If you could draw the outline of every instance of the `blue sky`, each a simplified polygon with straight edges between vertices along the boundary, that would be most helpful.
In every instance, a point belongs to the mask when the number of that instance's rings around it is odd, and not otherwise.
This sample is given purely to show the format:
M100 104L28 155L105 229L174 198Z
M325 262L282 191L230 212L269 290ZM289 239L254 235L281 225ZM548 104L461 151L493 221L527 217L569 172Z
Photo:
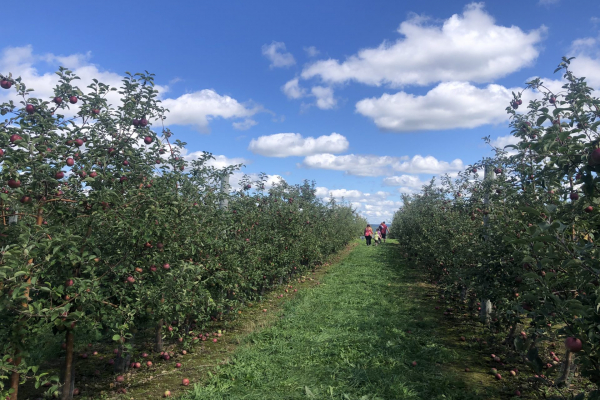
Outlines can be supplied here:
M188 143L188 159L198 151L209 151L216 155L218 164L245 162L244 172L252 174L263 172L295 184L315 179L321 196L344 197L372 222L390 218L400 204L400 194L414 192L421 183L440 173L454 173L491 152L480 139L490 134L499 146L510 142L505 111L512 89L523 87L528 77L541 76L558 91L561 77L552 73L563 55L578 56L573 68L576 74L586 76L593 87L600 87L600 2L579 0L489 1L485 3L436 1L268 1L172 2L84 2L76 7L62 3L32 3L22 17L5 18L1 27L0 72L21 75L39 96L50 96L52 73L60 64L73 69L85 79L95 78L117 85L121 74L146 70L155 73L165 105L173 112L168 120L177 138Z

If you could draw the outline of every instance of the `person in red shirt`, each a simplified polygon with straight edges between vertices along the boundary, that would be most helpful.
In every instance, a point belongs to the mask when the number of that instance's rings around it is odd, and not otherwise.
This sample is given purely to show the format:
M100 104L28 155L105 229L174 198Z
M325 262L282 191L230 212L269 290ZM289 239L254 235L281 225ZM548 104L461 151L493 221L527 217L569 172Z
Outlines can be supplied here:
M389 229L385 223L385 221L381 223L381 224L379 227L383 241L385 244L387 234L389 230Z
M373 236L373 231L370 225L371 224L368 224L365 230L364 234L366 241L367 246L370 246L371 244L371 240Z

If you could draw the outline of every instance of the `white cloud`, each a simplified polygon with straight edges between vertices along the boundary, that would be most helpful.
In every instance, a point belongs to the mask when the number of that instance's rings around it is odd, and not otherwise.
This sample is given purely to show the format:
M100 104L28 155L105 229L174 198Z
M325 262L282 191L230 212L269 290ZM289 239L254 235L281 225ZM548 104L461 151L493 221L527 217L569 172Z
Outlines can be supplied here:
M4 48L0 56L0 70L4 73L12 72L15 77L21 76L27 87L35 89L32 95L41 98L49 99L54 97L54 88L58 82L58 76L53 72L39 73L39 67L56 69L60 65L70 69L82 79L73 82L85 92L92 79L97 79L101 82L113 87L120 87L122 83L122 75L103 70L94 64L90 63L91 53L62 56L51 54L39 55L34 53L32 46ZM169 90L168 86L155 85L155 89L159 91L159 98L163 101L162 105L171 110L165 121L165 125L193 125L200 131L205 132L209 131L209 120L219 117L227 119L248 118L261 111L262 107L255 105L245 105L230 96L220 95L212 89L206 89L186 94L174 99L165 97ZM107 96L109 104L116 106L120 104L121 95L116 92L110 92ZM18 100L14 91L4 91L0 91L0 102L9 99ZM74 116L79 109L79 104L71 105L71 110L64 113L68 116ZM249 122L240 122L240 128Z
M456 159L450 162L442 161L437 160L434 156L428 156L424 157L420 155L416 155L408 160L403 160L397 163L393 167L396 172L402 172L414 174L441 174L460 171L464 169L463 163L460 159Z
M417 189L420 189L424 185L428 183L420 180L418 176L412 175L401 175L399 176L393 176L387 177L383 179L383 184L386 186L399 186Z
M543 27L526 33L516 26L508 27L497 25L492 16L485 12L482 3L472 3L466 6L462 15L453 15L440 26L433 23L426 17L414 16L400 24L398 32L403 36L393 43L383 42L379 47L363 49L342 62L332 59L318 61L304 68L301 76L304 80L316 77L329 84L354 81L369 85L379 86L385 84L396 87L407 85L425 85L442 81L471 81L480 83L493 81L532 64L540 53L537 47L541 41L547 28Z
M253 126L257 125L256 121L250 118L248 118L244 120L245 121L231 123L233 124L232 125L235 129L240 130L245 130L249 129Z
M294 65L296 62L292 54L285 51L287 46L282 42L276 42L274 41L269 45L266 44L262 46L262 53L265 57L271 61L270 68L280 67L288 67Z
M175 99L163 99L163 106L169 110L165 124L174 125L194 125L199 132L209 132L209 121L215 118L233 119L238 118L247 118L252 116L261 111L263 107L257 106L248 106L238 102L236 99L226 95L221 95L211 89L204 89L199 91L185 94Z
M504 149L505 146L510 145L514 145L518 143L521 139L515 136L511 135L507 135L505 136L500 136L495 139L491 141L491 145L498 148L503 149Z
M371 222L391 221L394 212L402 205L402 201L388 200L386 199L392 196L392 193L380 191L374 194L351 189L329 189L325 187L316 187L316 195L322 199L327 200L332 197L337 201L345 201L350 203L357 211L361 215Z
M54 89L58 83L58 77L54 72L60 65L68 68L82 79L73 81L73 85L77 86L84 92L88 91L87 86L93 83L93 79L97 79L101 82L113 87L120 87L122 83L122 75L103 70L95 64L90 63L91 53L62 56L51 54L37 54L33 52L33 47L29 45L21 47L5 47L0 54L0 69L4 74L13 73L13 79L20 76L27 87L33 89L31 96L47 100L54 98ZM0 95L0 102L8 100L20 101L14 90L1 90ZM116 106L120 104L121 95L116 92L111 92L106 95L109 104ZM70 117L76 115L82 102L74 105L69 104L70 109L62 111L65 116ZM168 87L157 85L156 89L164 93L168 92ZM40 68L45 69L52 69L52 72L40 72Z
M486 124L500 123L507 120L508 116L505 110L512 98L511 91L518 91L519 88L507 88L495 84L491 84L484 88L480 89L466 82L445 82L438 85L422 96L418 96L404 92L399 92L395 94L384 94L378 98L369 98L359 101L356 105L357 112L372 119L379 128L386 131L405 132L424 130L436 130L462 128L473 128Z
M330 109L336 106L337 102L333 95L333 89L330 87L316 86L311 89L311 93L317 98L316 104L318 108L323 109Z
M246 173L239 171L235 171L230 177L230 185L233 190L238 190L242 188L240 182L242 178L246 175L253 181L258 180L260 175L256 173ZM276 184L281 182L281 181L285 182L285 180L282 176L274 174L276 175L267 175L266 177L267 179L265 183L265 189L268 190Z
M306 89L299 86L299 78L294 78L283 85L281 89L286 96L291 99L298 99L306 96Z
M304 47L304 51L307 53L308 57L315 57L320 54L320 51L314 46L310 46L308 47Z
M300 133L281 133L260 137L251 141L248 149L254 153L270 157L304 156L322 153L339 153L347 150L349 144L346 138L342 135L335 132L329 135L324 135L316 138L312 137L303 138Z
M213 159L208 160L205 165L214 167L220 169L230 166L243 164L246 165L251 163L251 161L244 158L239 157L235 157L231 158L224 155L216 155L212 154ZM180 153L182 157L186 162L190 162L201 158L205 153L204 151L195 151L191 152L186 148L179 148ZM163 156L164 160L170 156L167 154Z
M465 167L460 159L456 159L451 162L440 161L432 156L426 156L416 155L412 158L406 157L377 156L373 155L353 155L355 154L337 156L332 154L316 154L305 158L299 166L309 168L343 171L347 174L359 176L385 176L390 175L395 172L402 172L412 174L443 174L449 172L454 172L462 170Z

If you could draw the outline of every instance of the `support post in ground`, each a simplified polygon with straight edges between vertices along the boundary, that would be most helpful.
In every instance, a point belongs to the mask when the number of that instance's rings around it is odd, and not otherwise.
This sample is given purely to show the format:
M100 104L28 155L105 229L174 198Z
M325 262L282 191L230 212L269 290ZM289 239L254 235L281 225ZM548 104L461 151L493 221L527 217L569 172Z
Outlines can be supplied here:
M221 201L220 202L220 209L226 210L228 207L228 198L230 187L229 182L230 178L230 174L224 174L221 178L221 185L220 189L222 197Z
M487 183L488 187L485 187L484 200L484 204L485 210L490 211L487 210L490 200L490 192L491 190L489 182L495 180L496 177L493 169L492 165L486 164L484 170L484 183ZM484 296L481 299L481 303L480 318L481 322L487 325L491 322L492 305L491 301ZM483 218L484 226L484 237L486 241L489 240L489 214L484 214Z

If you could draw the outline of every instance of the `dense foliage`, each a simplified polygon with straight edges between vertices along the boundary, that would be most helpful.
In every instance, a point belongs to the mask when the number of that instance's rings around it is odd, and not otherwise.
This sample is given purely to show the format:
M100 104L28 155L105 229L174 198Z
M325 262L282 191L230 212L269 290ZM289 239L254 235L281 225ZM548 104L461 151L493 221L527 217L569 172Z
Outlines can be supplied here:
M152 328L156 333L156 350L160 350L163 338L168 335L186 342L192 339L185 335L191 327L199 327L235 311L249 300L259 297L267 289L321 263L326 256L343 248L351 239L358 237L365 222L348 206L316 199L314 183L292 186L282 182L267 189L265 176L255 182L245 179L238 191L220 190L223 177L232 174L236 166L219 170L210 166L210 153L188 163L180 153L186 144L172 138L172 131L161 126L169 111L161 107L151 74L126 74L119 89L94 81L85 91L75 86L77 77L63 67L52 99L37 99L19 78L0 76L2 89L17 91L21 104L11 101L0 105L1 114L7 118L0 126L0 358L0 397L17 398L18 385L33 379L40 385L52 378L38 369L45 361L36 356L42 345L40 338L51 333L65 337L65 365L51 392L62 386L61 398L72 398L73 356L84 345L79 337L101 337L118 345L114 371L122 371L128 367L128 355L136 348L135 333ZM122 101L113 106L106 101L117 91Z
M597 310L600 299L600 249L598 245L600 215L598 211L600 158L598 127L600 123L600 102L583 78L575 77L569 69L570 59L564 58L557 70L562 72L565 84L559 92L553 92L539 79L531 80L523 92L516 94L507 111L510 115L512 134L518 138L518 144L497 150L495 157L483 159L452 179L446 177L438 184L433 181L418 194L404 197L404 206L393 216L394 233L399 238L406 256L429 269L436 281L475 304L477 297L481 300L482 320L494 330L508 332L507 343L522 354L533 370L557 384L567 384L575 367L594 383L600 384L600 315ZM543 342L550 342L565 339L566 354L562 360L556 357L553 363L543 363L538 352ZM522 113L518 110L525 90L531 91L534 97Z

